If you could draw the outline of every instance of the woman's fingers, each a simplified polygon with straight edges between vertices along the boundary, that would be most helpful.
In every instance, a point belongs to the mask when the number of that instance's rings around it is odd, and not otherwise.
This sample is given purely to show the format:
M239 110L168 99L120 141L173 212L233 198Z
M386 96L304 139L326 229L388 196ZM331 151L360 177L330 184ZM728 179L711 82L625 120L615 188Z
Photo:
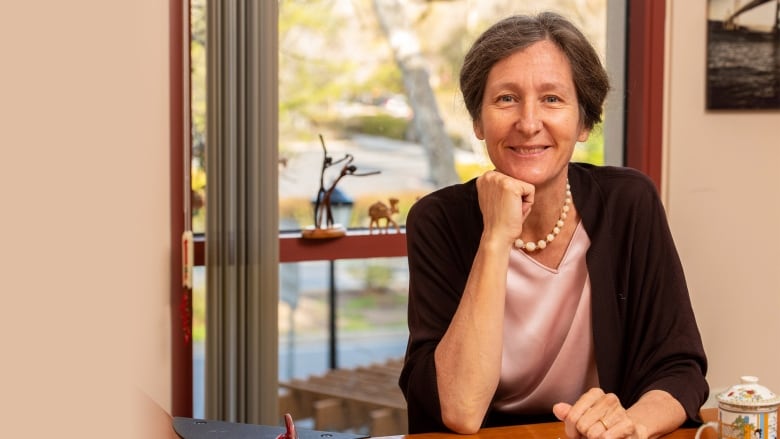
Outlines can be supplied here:
M611 393L605 393L602 389L594 388L584 394L572 405L564 403L559 403L553 406L553 412L557 418L564 422L566 435L570 439L585 437L592 439L601 438L636 438L640 437L637 426L628 416L626 411L615 394Z
M534 198L534 186L495 171L488 171L477 179L477 186L480 209L482 213L485 230L489 233L497 233L502 239L510 243L520 236L524 222L532 207Z

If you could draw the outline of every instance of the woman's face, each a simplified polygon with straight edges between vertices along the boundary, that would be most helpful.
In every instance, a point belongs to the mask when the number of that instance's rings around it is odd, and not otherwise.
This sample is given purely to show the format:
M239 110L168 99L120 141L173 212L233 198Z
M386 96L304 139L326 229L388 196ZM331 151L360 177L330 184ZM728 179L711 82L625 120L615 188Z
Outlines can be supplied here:
M567 167L577 141L586 141L589 133L581 123L578 102L569 61L556 45L549 41L543 40L511 55L495 64L489 72L481 108L481 118L473 123L476 137L485 141L490 159L498 171L535 185L549 183L566 174Z

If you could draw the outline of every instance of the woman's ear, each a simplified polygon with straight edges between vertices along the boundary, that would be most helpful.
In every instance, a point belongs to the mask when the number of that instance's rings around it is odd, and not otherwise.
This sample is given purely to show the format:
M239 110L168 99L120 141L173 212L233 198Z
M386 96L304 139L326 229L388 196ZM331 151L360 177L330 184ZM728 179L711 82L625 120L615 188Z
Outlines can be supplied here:
M475 134L475 135L479 140L483 140L485 139L483 130L482 125L480 120L474 120L473 123L473 130Z
M578 142L585 142L588 140L589 136L591 130L583 127L580 132L578 138L577 137Z

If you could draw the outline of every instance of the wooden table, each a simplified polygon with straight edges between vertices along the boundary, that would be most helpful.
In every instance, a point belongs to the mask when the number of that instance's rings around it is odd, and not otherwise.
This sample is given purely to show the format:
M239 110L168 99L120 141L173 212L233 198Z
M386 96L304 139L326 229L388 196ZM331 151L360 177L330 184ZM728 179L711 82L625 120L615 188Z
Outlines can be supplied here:
M559 422L523 425L504 427L486 428L473 435L463 435L451 433L431 433L373 437L372 439L461 439L466 438L499 439L517 438L526 439L566 439L563 423ZM149 419L155 421L150 423L147 438L158 438L173 439L178 438L172 427L172 418L155 404L148 404L152 415ZM665 436L664 439L694 439L696 428L680 428ZM701 411L701 416L704 421L712 421L717 420L717 408L706 408ZM706 429L702 435L701 439L716 439L716 435L712 429Z
M532 439L566 439L563 423L550 423L488 428L480 430L477 434L471 435L460 435L452 433L433 433L415 434L396 436L388 436L374 439L443 439L466 438L497 439L511 438ZM693 439L696 431L695 427L679 429L664 437L667 439ZM707 435L702 435L703 439Z
M515 438L528 439L566 439L563 422L558 422L534 424L504 427L486 428L473 435L462 435L451 433L434 433L414 434L378 437L373 439L445 439L468 438L495 439ZM667 439L694 439L696 428L681 428L663 437ZM717 409L713 408L702 409L701 416L706 421L717 420ZM712 429L706 429L701 439L715 439L715 435Z

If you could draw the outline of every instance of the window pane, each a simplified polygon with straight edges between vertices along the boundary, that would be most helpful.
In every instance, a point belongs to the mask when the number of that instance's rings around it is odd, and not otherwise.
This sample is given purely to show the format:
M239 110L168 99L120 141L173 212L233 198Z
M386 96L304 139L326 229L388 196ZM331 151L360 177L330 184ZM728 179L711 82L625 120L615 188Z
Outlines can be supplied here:
M368 227L370 222L368 211L371 204L397 197L399 210L394 217L403 225L409 207L419 197L437 188L453 182L447 175L455 176L456 181L465 181L484 172L490 166L481 142L474 137L471 123L458 90L458 74L463 56L475 37L499 18L515 13L531 13L546 9L557 10L578 23L604 57L606 42L606 0L577 1L543 0L520 2L505 0L462 0L419 2L398 2L406 20L389 20L390 15L370 0L323 0L301 1L280 1L279 30L280 229L293 230L315 224L312 201L317 196L324 156L323 143L333 161L352 155L357 173L376 171L380 173L361 177L346 175L337 185L355 204L348 223L349 227ZM588 143L577 148L574 160L603 164L603 134L598 126ZM415 80L416 86L430 89L434 106L410 98L404 90L416 65L421 65L426 81ZM415 130L415 116L420 120L441 120L447 147L436 153L437 160L430 160L428 135L436 131L439 124L433 123ZM323 173L322 185L326 188L337 178L341 167L334 164ZM391 31L404 36L405 44L394 52L387 35ZM403 65L398 50L422 63Z
M205 275L205 266L198 266L193 268L193 285L191 301L192 305L192 352L193 360L192 369L193 383L193 417L198 418L205 418L205 397L205 376L204 372L205 358L205 304L206 302L205 291L206 280Z
M442 186L470 179L491 168L481 141L476 140L457 85L461 62L472 41L490 24L513 13L532 13L546 9L557 10L578 23L604 57L606 36L606 0L545 0L518 2L514 0L458 0L397 3L406 20L394 20L372 0L283 0L279 2L279 228L285 232L315 225L314 204L320 190L327 190L336 182L351 207L345 218L333 220L353 228L370 227L370 206L380 202L390 206L396 198L398 211L391 216L403 225L409 208L420 197ZM279 339L279 378L282 382L325 374L331 366L329 344L335 342L337 368L352 368L402 357L407 339L408 268L404 257L283 264L280 268ZM578 145L573 160L604 163L602 128L595 128L587 145ZM412 99L406 92L406 83L430 93L431 100ZM403 35L404 47L390 45L389 34ZM346 165L355 165L354 171L341 177ZM329 307L333 296L337 305L333 315ZM336 334L330 334L331 318L335 322ZM441 146L433 155L431 145ZM398 59L415 59L406 64ZM331 276L336 284L331 292Z
M191 149L191 171L192 229L194 233L205 233L205 197L206 183L205 160L206 117L206 0L190 0L190 33L191 37L190 46L190 78L191 88L190 99Z
M346 223L352 227L369 227L369 206L397 197L399 210L393 217L403 225L410 205L419 197L443 185L444 178L435 173L422 136L413 129L416 104L406 96L402 71L379 20L381 15L371 0L281 0L279 17L280 229L299 229L315 223L312 202L321 184L329 186L342 167L334 164L320 182L325 147L334 161L352 155L357 171L337 183L354 204ZM474 137L456 85L460 62L471 41L488 25L509 14L552 9L563 13L578 23L601 53L605 54L606 0L543 0L519 2L512 0L452 0L420 2L400 2L407 21L391 24L410 31L407 48L416 49L424 63L427 81L436 102L434 107L451 145L452 173L464 182L490 167L482 146ZM406 341L406 258L334 261L338 366L351 367L402 355ZM281 297L279 308L280 339L279 370L281 381L327 369L330 279L329 261L280 265ZM205 76L206 0L190 0L191 42L192 226L195 233L204 232L205 204ZM201 267L195 270L193 298L194 415L203 417L202 362L205 270ZM603 135L596 128L589 142L576 150L574 160L603 163ZM426 126L425 133L436 127Z
M194 234L205 234L205 203L206 177L205 168L206 110L205 106L206 92L205 74L206 70L206 0L190 0L190 81L190 108L191 150L189 156L191 160L190 178L191 196L191 228ZM206 287L205 266L195 266L193 270L193 285L191 294L192 316L192 384L193 416L197 418L205 418L205 321Z
M349 368L399 358L404 354L408 334L406 324L408 271L405 258L373 258L333 261L334 289L330 287L330 261L323 261L280 264L279 343L279 381L288 381L295 378L304 379L312 375L321 375L330 368L331 336L336 347L336 367ZM332 293L336 299L335 315L330 313L330 299ZM335 319L335 333L330 332L331 318Z

